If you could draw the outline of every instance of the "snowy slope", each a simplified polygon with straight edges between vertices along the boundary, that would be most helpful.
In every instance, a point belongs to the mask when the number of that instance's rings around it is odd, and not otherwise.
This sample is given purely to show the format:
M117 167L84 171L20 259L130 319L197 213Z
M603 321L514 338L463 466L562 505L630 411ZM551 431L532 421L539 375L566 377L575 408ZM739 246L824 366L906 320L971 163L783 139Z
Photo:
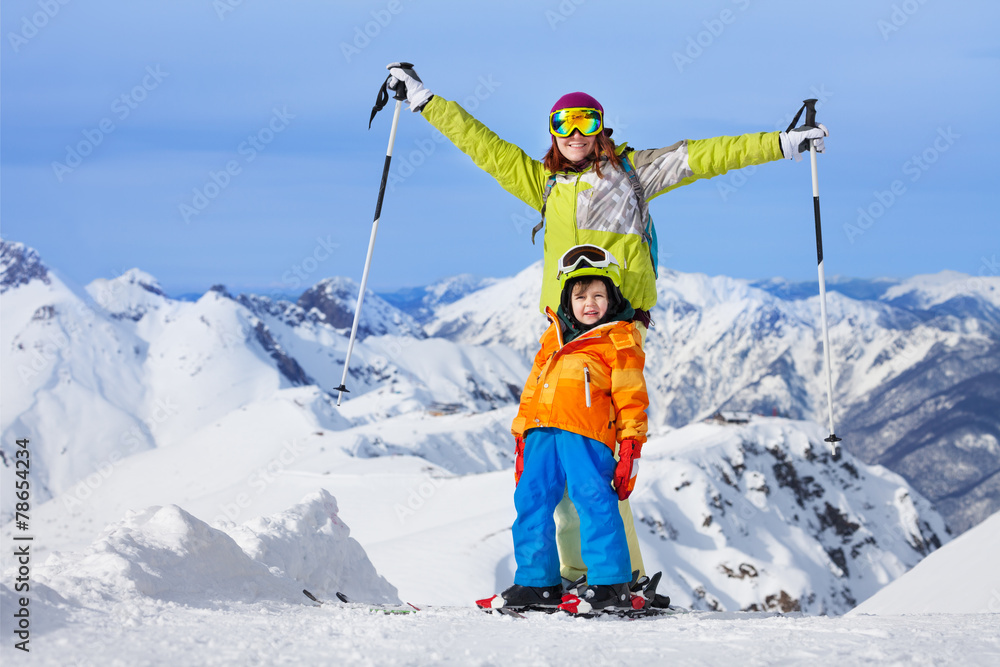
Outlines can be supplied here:
M27 656L5 642L0 648L4 663L63 666L73 664L174 665L422 665L507 666L575 664L629 665L644 664L709 665L728 664L891 665L926 665L959 664L974 667L995 665L1000 651L992 615L839 618L702 612L656 620L627 623L592 621L557 615L517 619L498 618L470 608L423 608L419 613L401 616L326 605L315 607L265 601L224 603L212 610L153 601L66 611L53 605L38 605L39 620ZM2 587L4 608L11 598Z
M1000 513L996 513L977 526L963 534L941 549L933 553L900 578L893 582L851 611L848 615L871 614L883 615L906 614L931 614L950 613L955 614L1000 613L1000 570L996 566L997 555L1000 551Z
M123 664L173 665L178 664L468 664L515 665L577 661L631 664L666 659L684 664L807 662L811 664L905 663L993 665L1000 650L993 616L853 617L804 617L799 614L699 612L637 623L590 621L559 615L512 619L486 615L468 606L429 606L415 598L421 611L405 616L388 616L331 602L329 592L341 589L360 600L395 600L395 591L377 573L349 533L335 498L320 490L281 512L214 529L178 506L151 507L129 515L107 527L90 546L75 552L54 554L37 569L32 586L30 652L31 664L56 665L117 661ZM4 610L18 609L18 598L4 582L0 587ZM27 658L8 640L0 649L5 662ZM326 603L312 606L299 592L304 583ZM13 616L5 612L0 623L3 636L14 637Z
M350 537L350 529L339 519L336 499L322 491L312 494L285 511L228 527L228 533L211 527L176 505L154 506L126 514L124 518L106 527L91 546L79 552L55 553L34 571L34 579L66 600L82 605L99 604L102 600L150 598L197 606L224 600L262 599L299 602L303 584L319 595L334 595L338 590L374 602L398 602L395 589L376 573L360 544Z

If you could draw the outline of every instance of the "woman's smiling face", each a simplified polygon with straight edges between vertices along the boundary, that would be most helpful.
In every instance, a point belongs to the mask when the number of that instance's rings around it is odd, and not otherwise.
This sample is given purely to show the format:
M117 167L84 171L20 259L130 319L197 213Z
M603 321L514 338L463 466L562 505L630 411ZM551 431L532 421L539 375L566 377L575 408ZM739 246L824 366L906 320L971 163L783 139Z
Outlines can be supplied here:
M561 154L569 161L575 163L585 160L593 154L597 139L597 135L587 137L582 135L577 129L568 137L555 137L557 146Z

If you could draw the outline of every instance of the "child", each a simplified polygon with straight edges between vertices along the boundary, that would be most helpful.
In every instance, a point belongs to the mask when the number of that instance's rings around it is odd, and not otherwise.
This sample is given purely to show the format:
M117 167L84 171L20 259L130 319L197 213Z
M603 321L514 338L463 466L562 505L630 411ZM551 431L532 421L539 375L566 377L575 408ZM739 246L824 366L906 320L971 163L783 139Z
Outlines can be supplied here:
M643 374L644 358L630 303L620 293L620 269L613 255L596 245L573 246L559 261L561 300L557 313L546 310L551 324L541 338L541 347L523 391L519 411L511 427L516 439L514 548L517 565L514 585L499 595L479 602L482 607L556 606L584 614L592 609L630 606L630 558L618 502L627 498L634 486L637 463L646 434L648 401ZM566 489L580 516L582 555L587 567L588 586L578 598L563 603L559 559L556 547L553 512ZM615 459L615 444L620 442L618 463Z

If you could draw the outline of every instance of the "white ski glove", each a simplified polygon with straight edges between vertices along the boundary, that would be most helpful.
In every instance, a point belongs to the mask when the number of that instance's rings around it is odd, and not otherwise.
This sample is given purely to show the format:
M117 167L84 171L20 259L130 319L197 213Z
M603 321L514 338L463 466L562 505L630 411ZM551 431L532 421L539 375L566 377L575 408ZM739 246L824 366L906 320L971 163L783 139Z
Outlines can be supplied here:
M782 153L786 158L801 161L803 153L809 152L809 141L813 143L818 153L825 153L824 137L829 136L826 127L821 123L816 127L799 127L787 132L781 132L779 136Z
M405 87L407 100L410 105L410 110L414 112L420 111L433 95L430 91L425 88L414 70L400 67L400 63L392 63L387 66L391 76L389 83L389 88L394 90L398 83L402 83Z

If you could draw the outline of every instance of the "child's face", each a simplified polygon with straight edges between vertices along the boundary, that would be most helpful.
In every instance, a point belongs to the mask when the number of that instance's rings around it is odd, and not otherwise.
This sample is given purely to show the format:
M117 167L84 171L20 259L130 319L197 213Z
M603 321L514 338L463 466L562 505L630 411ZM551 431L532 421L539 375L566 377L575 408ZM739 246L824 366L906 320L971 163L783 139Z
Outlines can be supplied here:
M582 288L578 285L574 286L571 298L571 303L574 317L584 325L593 325L604 317L608 309L608 296L606 286L602 280L594 280L586 288Z

